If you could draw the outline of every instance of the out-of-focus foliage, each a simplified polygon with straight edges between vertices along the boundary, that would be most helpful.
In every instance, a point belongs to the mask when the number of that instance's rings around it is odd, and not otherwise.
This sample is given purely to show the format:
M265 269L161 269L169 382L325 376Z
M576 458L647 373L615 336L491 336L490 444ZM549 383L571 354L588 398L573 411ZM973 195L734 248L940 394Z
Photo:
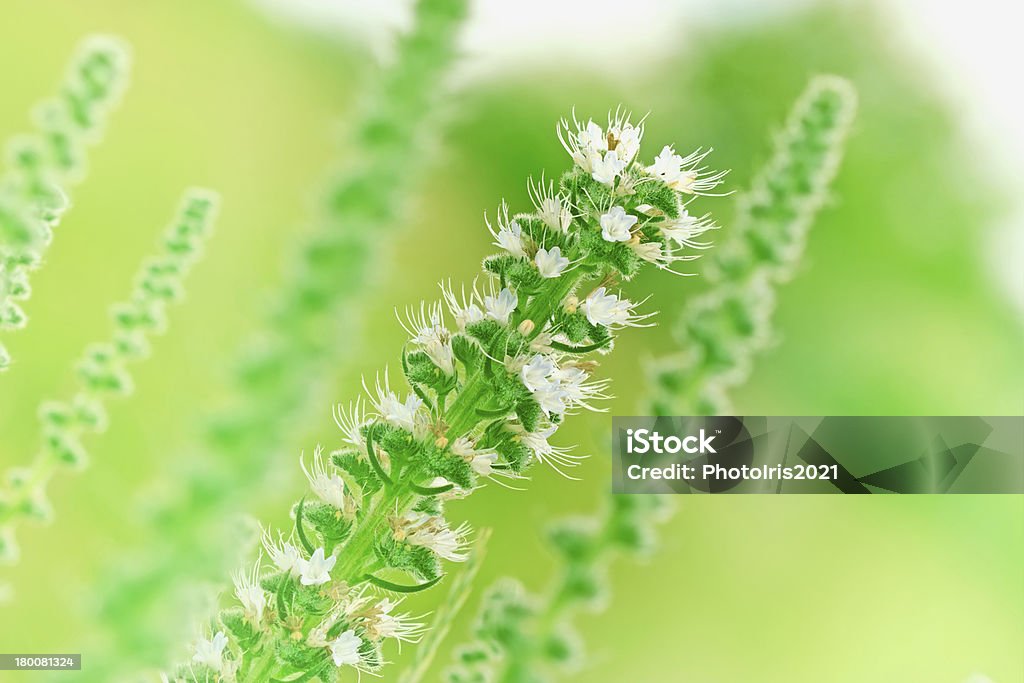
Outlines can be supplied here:
M538 596L532 595L515 579L507 578L488 589L474 628L477 642L456 649L457 664L448 670L446 680L452 683L541 683L559 678L554 672L566 673L581 668L586 660L586 650L572 621L580 610L597 611L608 603L607 565L620 552L638 555L649 553L656 542L654 536L657 523L664 520L670 501L658 496L620 495L611 497L605 510L596 516L563 520L549 531L549 542L560 560L559 575L550 591Z
M6 148L8 169L0 179L0 332L24 327L28 318L17 302L29 299L31 292L29 273L40 266L61 217L70 205L70 188L84 177L87 147L96 143L103 131L107 116L126 85L129 58L127 51L119 39L103 36L90 36L79 48L57 95L37 106L33 114L37 131L11 139ZM6 370L11 360L6 348L0 342L0 371Z
M82 439L85 434L103 432L107 427L107 402L112 397L129 395L135 390L129 365L150 356L150 337L165 331L167 326L166 305L183 297L185 277L202 254L203 245L209 237L216 211L217 198L211 192L193 189L188 191L162 242L159 255L144 262L136 276L130 298L112 307L113 329L106 341L89 345L76 366L79 386L72 398L65 401L49 401L40 405L41 443L34 459L5 473L6 486L0 486L0 560L16 561L18 556L14 528L25 520L50 522L54 514L46 492L52 479L62 469L82 469L88 464L88 454Z
M856 107L856 94L849 82L836 76L815 78L790 112L784 131L779 135L771 158L739 200L736 218L712 247L703 270L709 290L688 300L675 331L678 352L659 359L652 369L652 383L645 411L658 415L730 415L729 389L742 385L752 372L753 355L771 343L772 317L775 307L775 288L795 273L804 254L808 233L835 176Z

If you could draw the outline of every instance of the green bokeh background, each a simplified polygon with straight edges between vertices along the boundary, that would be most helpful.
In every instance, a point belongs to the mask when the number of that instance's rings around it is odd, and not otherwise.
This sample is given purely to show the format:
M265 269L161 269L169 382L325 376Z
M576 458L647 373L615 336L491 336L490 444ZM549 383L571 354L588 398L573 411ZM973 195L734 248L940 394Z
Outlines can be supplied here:
M525 176L567 165L552 124L570 108L594 116L619 103L650 114L646 154L674 141L680 148L713 145L715 165L733 168L729 187L742 188L769 152L768 139L809 75L832 71L852 78L861 92L861 111L832 201L816 223L802 273L779 294L778 345L760 359L751 381L735 396L740 414L1020 414L1024 408L1021 318L998 293L985 256L989 231L1007 212L1010 194L984 173L984 159L958 140L956 123L928 86L930 78L869 12L845 5L733 29L688 27L678 54L627 80L591 71L525 67L468 87L450 100L451 119L404 225L384 246L390 264L364 293L359 325L344 342L350 352L335 372L337 401L354 398L359 373L394 363L404 337L392 311L432 294L439 279L470 280L489 245L480 215L506 196L514 208L526 207ZM53 484L56 524L22 536L23 562L3 575L17 587L15 601L0 608L0 651L79 651L93 632L88 612L79 609L101 569L119 550L149 540L132 515L138 492L174 458L188 457L196 425L223 397L233 350L258 321L306 224L323 170L337 157L347 119L374 67L367 48L352 35L313 35L275 22L235 1L5 0L0 28L0 139L28 127L27 107L52 90L76 41L90 31L116 32L134 44L134 81L34 282L29 329L6 339L17 365L0 380L0 468L29 459L38 437L34 415L38 402L72 388L71 364L84 345L106 334L108 304L124 295L138 261L150 252L185 185L216 187L225 199L217 234L151 360L137 368L137 394L112 408L110 432L91 443L93 468ZM978 670L1003 683L1024 679L1024 496L792 497L688 497L665 529L663 548L647 563L622 562L614 568L611 610L580 622L591 653L577 681L958 682ZM573 483L539 471L526 493L491 488L452 508L453 515L496 529L481 583L509 573L541 589L554 567L540 539L546 521L597 509L610 484L602 416L585 416L559 435L593 455ZM603 369L616 380L611 413L629 414L640 400L642 361L674 347L668 332L684 301L702 288L700 281L650 273L630 287L633 292L654 291L662 326L626 334ZM250 505L261 518L279 521L302 485L296 477ZM280 459L289 463L318 442L334 442L327 405L313 433L299 433ZM732 203L704 201L728 230ZM478 593L454 629L464 639ZM31 674L0 674L0 680L32 680ZM417 603L425 610L442 597L435 593Z

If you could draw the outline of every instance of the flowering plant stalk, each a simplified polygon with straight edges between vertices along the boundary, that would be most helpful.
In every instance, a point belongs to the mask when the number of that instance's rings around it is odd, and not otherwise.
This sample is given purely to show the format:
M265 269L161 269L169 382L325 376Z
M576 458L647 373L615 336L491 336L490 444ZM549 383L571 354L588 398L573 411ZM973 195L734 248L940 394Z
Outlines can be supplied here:
M118 101L127 81L129 61L127 49L118 39L102 36L91 36L82 43L73 59L57 96L38 105L33 113L38 131L13 139L7 146L8 169L0 179L0 332L19 329L26 325L27 317L19 303L31 297L29 272L40 266L52 237L52 232L70 205L69 189L84 177L87 148L99 140L109 112ZM6 348L0 342L0 373L9 367L11 360Z
M749 374L753 357L771 343L771 317L775 307L775 288L793 276L802 256L808 232L836 174L856 108L856 93L849 81L832 75L814 78L791 110L785 129L777 139L774 154L739 201L738 215L730 237L709 256L705 274L711 286L707 292L688 301L675 332L682 352L658 360L651 367L651 413L665 415L703 415L728 414L732 408L725 392L745 381Z
M651 315L616 290L616 284L634 277L647 262L665 269L692 257L687 246L712 224L687 213L689 199L715 190L723 175L706 170L703 151L683 158L667 145L650 166L638 162L643 127L616 111L604 129L594 122L562 121L558 136L576 164L558 182L530 183L536 211L512 216L503 204L490 230L502 252L484 259L485 279L465 288L442 286L442 300L407 312L405 324L411 338L401 355L401 371L411 391L403 397L396 393L386 370L367 385L367 397L336 413L344 445L327 456L319 448L304 468L313 495L301 498L292 510L294 524L288 535L267 531L263 542L272 568L264 572L262 562L235 578L239 606L222 611L207 636L196 642L192 661L177 670L175 681L212 677L242 681L335 679L345 667L375 673L384 665L384 641L417 641L424 626L408 615L396 613L397 603L387 596L429 590L445 576L441 561L466 560L467 524L453 528L444 517L443 502L468 495L485 479L516 482L537 462L562 472L578 463L579 457L549 441L567 416L603 398L609 381L594 378L598 365L593 355L610 351L618 329L645 326Z
M666 499L655 495L612 495L603 512L588 518L563 521L552 528L548 538L560 562L556 582L546 595L532 595L518 582L507 577L490 588L483 601L474 630L476 641L456 649L456 663L446 671L449 683L535 683L552 680L557 672L571 671L581 663L583 647L571 624L580 609L601 610L609 589L605 575L607 566L619 552L649 554L654 548L654 522L663 522L671 512ZM856 103L852 85L835 77L814 79L794 106L784 135L778 138L772 158L759 173L752 189L739 196L740 220L736 229L725 230L709 263L713 287L692 306L704 320L734 316L734 300L744 285L736 279L744 273L754 276L746 282L755 295L744 300L761 306L757 318L766 329L773 311L770 298L763 298L769 282L778 282L791 273L802 257L805 238L836 172ZM721 403L721 372L692 377L697 396L715 395ZM664 386L650 392L647 409L660 416L677 407L693 408L695 404L669 402L664 396ZM754 266L738 267L744 256L753 259L752 245L765 245L758 253L777 255ZM750 358L757 348L738 344L732 358ZM711 339L706 334L693 337L687 344L699 348Z
M110 340L89 346L77 366L78 390L69 400L43 403L39 412L42 428L42 444L30 466L10 469L0 493L0 559L13 564L18 557L13 528L24 519L47 521L53 517L51 507L46 498L46 489L53 476L63 469L80 469L86 466L87 454L82 441L84 434L104 431L107 423L105 405L109 397L129 395L134 390L128 364L146 358L150 353L148 338L166 328L165 310L168 304L181 298L184 278L200 255L203 243L209 235L217 202L217 198L206 190L188 190L164 238L160 255L144 263L138 274L129 301L112 307L113 329Z
M178 486L154 508L149 497L144 518L152 526L151 541L126 563L120 556L105 573L96 618L106 646L92 652L86 679L106 682L119 671L166 662L195 619L196 587L218 581L238 562L242 550L234 510L245 509L265 486L268 464L318 409L322 381L352 353L349 330L339 322L350 313L381 261L378 247L385 235L397 228L438 131L446 78L456 60L455 38L466 16L467 0L417 0L411 30L399 39L393 63L372 79L373 87L353 125L353 135L344 148L349 168L328 178L310 238L297 256L268 316L240 353L228 405L206 428L195 455L170 458L173 469L160 478L161 487L170 481ZM208 545L196 546L196 537L220 539Z

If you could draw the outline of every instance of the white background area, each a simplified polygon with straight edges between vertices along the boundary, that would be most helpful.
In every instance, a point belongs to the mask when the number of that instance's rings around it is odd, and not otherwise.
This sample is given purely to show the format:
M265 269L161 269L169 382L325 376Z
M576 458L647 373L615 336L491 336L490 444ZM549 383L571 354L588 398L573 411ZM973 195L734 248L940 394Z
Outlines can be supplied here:
M992 182L1006 187L1016 196L1016 208L1004 225L993 225L986 238L993 283L1024 313L1024 128L1024 12L1020 0L874 0L877 7L892 19L894 37L929 68L933 82L961 121L966 138L991 172ZM474 0L470 22L463 36L463 49L467 58L458 78L473 81L557 58L625 75L649 59L677 52L690 24L759 22L808 4L810 0ZM339 29L347 35L364 35L377 50L388 44L387 35L409 24L411 0L252 0L270 13L321 31ZM851 3L871 0L844 0Z

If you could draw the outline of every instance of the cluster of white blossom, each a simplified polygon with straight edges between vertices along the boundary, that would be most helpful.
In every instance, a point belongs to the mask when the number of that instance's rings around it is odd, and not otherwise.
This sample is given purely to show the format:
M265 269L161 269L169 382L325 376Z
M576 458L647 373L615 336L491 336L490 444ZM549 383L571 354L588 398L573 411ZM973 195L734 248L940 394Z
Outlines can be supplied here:
M231 681L237 665L245 681L253 678L253 657L279 676L315 675L331 665L376 673L383 662L381 640L415 641L423 625L393 611L395 602L369 597L371 585L387 591L413 592L430 588L443 577L442 560L460 563L469 557L469 524L451 525L444 515L443 501L468 495L483 481L523 478L527 467L538 462L564 475L582 459L550 441L567 416L579 410L599 410L598 401L607 398L608 380L593 378L599 363L589 354L610 352L618 329L647 326L652 315L614 289L648 261L662 268L695 257L677 251L705 247L697 238L713 224L687 214L685 197L711 192L723 176L700 167L705 151L681 158L667 146L649 167L637 162L644 128L616 111L605 129L593 122L563 121L558 135L577 166L555 183L540 180L527 186L535 211L514 216L503 202L493 223L484 219L499 253L484 260L485 277L457 289L450 283L441 285L441 300L412 306L399 320L410 338L402 351L402 370L409 392L395 391L387 370L363 385L367 396L334 413L345 444L328 458L317 448L309 465L300 461L315 500L303 498L293 510L294 528L289 536L264 534L263 549L276 571L261 577L261 565L235 577L235 593L245 622L279 649L276 660L271 650L241 644L257 636L222 616L226 629L196 643L194 662ZM375 573L384 569L403 571L418 584L395 583Z

